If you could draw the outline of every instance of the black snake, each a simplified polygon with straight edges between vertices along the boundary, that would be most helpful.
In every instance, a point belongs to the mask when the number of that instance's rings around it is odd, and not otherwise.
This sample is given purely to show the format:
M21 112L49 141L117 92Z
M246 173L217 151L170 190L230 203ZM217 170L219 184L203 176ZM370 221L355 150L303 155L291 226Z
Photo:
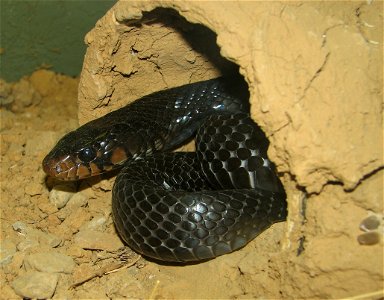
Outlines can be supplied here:
M275 222L285 220L287 212L284 190L267 155L268 141L264 134L249 116L249 95L245 84L233 78L217 78L150 94L122 108L90 122L64 136L44 159L43 168L47 174L62 180L76 180L96 175L123 166L113 187L112 200L113 217L117 230L124 241L134 250L147 256L164 261L200 261L231 252L242 247ZM174 153L169 151L196 135L196 152Z

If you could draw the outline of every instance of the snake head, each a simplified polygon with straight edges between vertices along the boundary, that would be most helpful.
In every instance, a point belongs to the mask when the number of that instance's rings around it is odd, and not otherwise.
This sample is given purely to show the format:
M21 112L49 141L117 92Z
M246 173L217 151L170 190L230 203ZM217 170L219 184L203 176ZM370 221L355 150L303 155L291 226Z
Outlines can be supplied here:
M139 148L137 137L133 135L129 136L129 132L132 132L122 124L117 124L110 126L103 124L98 119L82 126L76 130L64 135L44 159L42 164L44 172L52 177L62 180L77 180L97 175L119 167L128 159L136 156Z

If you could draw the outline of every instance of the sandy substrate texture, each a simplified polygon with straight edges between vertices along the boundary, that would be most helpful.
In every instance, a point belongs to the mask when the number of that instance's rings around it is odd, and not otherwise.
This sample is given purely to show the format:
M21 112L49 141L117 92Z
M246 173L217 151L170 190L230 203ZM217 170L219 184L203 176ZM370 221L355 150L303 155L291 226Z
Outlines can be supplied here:
M85 38L88 46L78 90L78 116L81 124L151 92L231 72L238 67L248 84L251 93L252 117L263 127L271 142L269 154L277 166L288 195L289 215L287 222L276 224L241 250L204 263L184 266L159 264L122 249L111 220L111 189L114 178L97 178L69 186L45 177L40 166L41 160L61 135L77 126L76 105L77 81L46 71L39 71L15 84L2 83L1 136L1 294L5 298L27 297L80 298L130 297L134 298L331 298L378 299L383 296L383 214L382 39L382 2L291 2L287 3L241 2L216 3L156 1L135 3L124 1L116 4Z

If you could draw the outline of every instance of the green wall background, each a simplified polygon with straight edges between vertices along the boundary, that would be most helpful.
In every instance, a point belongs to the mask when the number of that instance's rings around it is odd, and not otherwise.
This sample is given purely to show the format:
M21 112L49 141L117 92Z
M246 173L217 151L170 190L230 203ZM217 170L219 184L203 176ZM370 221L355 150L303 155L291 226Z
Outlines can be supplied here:
M48 68L56 72L72 76L76 76L80 73L85 52L84 35L93 28L98 19L104 15L114 4L116 0L0 0L0 77L8 81L15 81L41 67Z

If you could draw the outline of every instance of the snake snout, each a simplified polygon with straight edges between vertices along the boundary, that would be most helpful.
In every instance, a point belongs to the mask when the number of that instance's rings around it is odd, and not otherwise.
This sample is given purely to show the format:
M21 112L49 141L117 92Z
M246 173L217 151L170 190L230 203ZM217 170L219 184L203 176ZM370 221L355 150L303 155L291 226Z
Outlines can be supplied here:
M50 176L62 180L78 180L78 167L75 163L70 156L54 158L47 156L43 161L42 166L45 173Z

